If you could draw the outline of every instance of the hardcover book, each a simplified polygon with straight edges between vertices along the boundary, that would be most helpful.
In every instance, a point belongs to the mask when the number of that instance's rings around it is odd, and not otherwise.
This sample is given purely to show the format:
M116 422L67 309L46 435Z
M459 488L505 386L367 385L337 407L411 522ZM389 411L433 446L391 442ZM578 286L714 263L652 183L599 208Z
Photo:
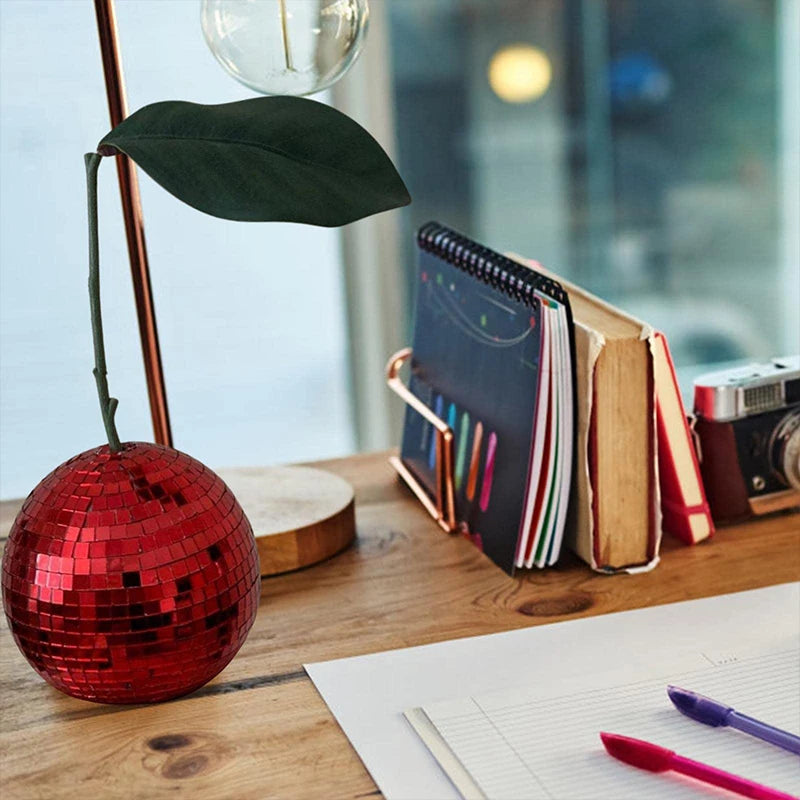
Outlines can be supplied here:
M575 479L567 537L569 545L593 568L603 572L648 570L657 565L661 534L660 492L657 463L656 391L653 358L655 332L651 327L577 286L558 278L561 286L568 292L574 319L576 351L577 443ZM534 270L542 271L538 262L513 257Z
M703 486L700 472L672 360L665 335L656 332L654 343L654 361L657 403L658 455L663 529L691 545L711 536L715 530Z

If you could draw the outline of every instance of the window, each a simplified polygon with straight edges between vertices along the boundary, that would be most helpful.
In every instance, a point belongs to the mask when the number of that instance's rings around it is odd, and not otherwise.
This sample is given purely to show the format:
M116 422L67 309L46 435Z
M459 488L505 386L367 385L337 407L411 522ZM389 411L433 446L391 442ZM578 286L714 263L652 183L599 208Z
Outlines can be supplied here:
M407 0L390 4L395 111L400 167L415 201L405 215L406 263L413 264L412 231L432 217L498 249L523 253L667 332L678 366L795 353L799 345L800 261L798 180L800 37L796 0L608 0Z
M800 294L800 33L798 0L372 0L370 32L362 59L333 91L336 104L367 127L393 155L414 199L410 207L336 230L286 225L245 225L216 220L187 208L140 175L148 247L175 445L215 467L313 459L397 443L401 403L392 406L379 371L392 349L408 341L412 292L413 232L423 222L436 218L495 248L530 256L666 332L680 373L709 363L798 351ZM0 12L0 497L19 496L62 460L104 439L94 391L86 289L86 228L82 156L109 127L93 10L86 0L2 0ZM222 72L203 41L196 0L116 0L130 109L169 97L212 103L253 96ZM119 428L123 439L152 438L114 169L101 169L102 280L111 390L120 399Z
M297 225L247 225L210 218L181 204L140 173L145 226L175 446L214 467L304 460L345 454L354 448L347 371L347 343L338 231ZM83 153L91 149L109 128L93 5L85 0L4 0L0 5L0 286L0 440L0 496L21 497L62 460L103 442L104 434L91 372L93 363L86 278L88 271ZM215 104L253 95L225 75L207 48L200 29L200 2L162 0L116 3L129 107L175 98ZM118 427L123 440L152 440L152 436L115 170L109 161L100 170L101 277L111 393L119 398Z

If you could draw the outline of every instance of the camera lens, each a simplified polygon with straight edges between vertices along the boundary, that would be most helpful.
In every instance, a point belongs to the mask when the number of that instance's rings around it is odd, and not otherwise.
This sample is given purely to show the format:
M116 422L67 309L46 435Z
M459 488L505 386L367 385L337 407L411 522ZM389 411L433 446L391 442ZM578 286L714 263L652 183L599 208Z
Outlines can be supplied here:
M800 409L796 409L786 415L775 428L772 434L770 442L770 451L773 470L779 474L788 485L800 492Z

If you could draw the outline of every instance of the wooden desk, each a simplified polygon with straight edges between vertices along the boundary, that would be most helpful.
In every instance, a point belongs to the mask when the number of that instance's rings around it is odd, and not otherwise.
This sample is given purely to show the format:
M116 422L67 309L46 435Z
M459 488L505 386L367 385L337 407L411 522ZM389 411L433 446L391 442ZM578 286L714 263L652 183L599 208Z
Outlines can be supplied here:
M314 568L264 581L259 615L245 645L227 669L210 684L186 698L155 706L101 706L69 698L48 687L30 668L15 647L2 617L0 676L2 720L0 739L0 780L4 797L151 798L189 796L196 798L359 798L380 794L301 667L303 663L492 632L800 580L800 516L789 514L721 530L713 541L691 548L666 540L661 566L648 575L601 576L569 556L557 569L531 572L511 580L465 540L441 533L395 477L382 453L321 464L351 481L356 488L358 541L350 550ZM1 524L4 538L19 504L5 502Z

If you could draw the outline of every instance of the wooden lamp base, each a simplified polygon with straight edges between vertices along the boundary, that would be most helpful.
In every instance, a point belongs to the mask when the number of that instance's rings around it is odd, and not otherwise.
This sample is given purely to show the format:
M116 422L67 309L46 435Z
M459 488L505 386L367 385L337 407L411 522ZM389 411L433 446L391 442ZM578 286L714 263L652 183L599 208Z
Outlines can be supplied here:
M334 555L348 546L355 538L354 492L351 486L340 477L316 468L296 466L263 468L240 468L217 471L231 489L250 520L258 547L262 576L275 575L313 565Z

